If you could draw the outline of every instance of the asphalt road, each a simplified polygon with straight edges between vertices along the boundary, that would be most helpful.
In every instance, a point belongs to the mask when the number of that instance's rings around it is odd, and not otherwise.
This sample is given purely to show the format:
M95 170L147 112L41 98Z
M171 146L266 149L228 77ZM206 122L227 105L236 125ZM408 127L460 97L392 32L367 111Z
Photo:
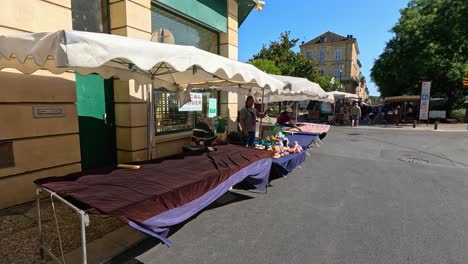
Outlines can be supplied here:
M371 129L332 128L322 147L311 150L305 163L285 178L274 180L267 194L237 190L220 198L218 202L178 229L170 238L175 244L169 248L151 239L145 241L110 262L115 263L217 263L355 263L359 264L368 263L419 263L423 264L468 263L468 133L408 131Z

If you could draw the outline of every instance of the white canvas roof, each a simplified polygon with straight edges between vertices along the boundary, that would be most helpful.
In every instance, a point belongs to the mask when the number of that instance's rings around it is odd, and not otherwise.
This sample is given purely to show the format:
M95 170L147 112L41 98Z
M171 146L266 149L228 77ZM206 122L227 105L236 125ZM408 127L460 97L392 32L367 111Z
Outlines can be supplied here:
M215 86L210 88L216 89L220 89L245 95L252 95L259 98L264 94L264 102L298 101L307 100L327 100L328 95L320 86L319 84L312 82L305 78L277 75L270 74L270 76L282 82L284 87L275 91L266 91L263 93L262 89L256 85L235 85L227 87L221 87Z
M328 92L328 94L333 95L335 99L350 98L360 99L359 98L356 94L354 94L348 93L336 91L331 91L333 92Z
M270 75L288 84L289 90L284 89L281 93L275 92L270 92L269 102L293 101L314 100L320 100L328 97L325 91L321 88L319 84L312 82L305 78L277 75Z
M141 84L152 84L156 87L162 86L170 90L178 90L181 86L186 88L189 84L209 86L213 85L222 86L237 84L258 86L269 91L275 91L282 88L283 83L256 68L252 65L233 60L189 46L185 46L159 43L107 34L62 30L63 31L0 36L0 69L11 68L16 69L24 73L32 73L40 69L45 69L55 74L71 71L84 75L96 73L105 78L115 77L124 80L134 79Z

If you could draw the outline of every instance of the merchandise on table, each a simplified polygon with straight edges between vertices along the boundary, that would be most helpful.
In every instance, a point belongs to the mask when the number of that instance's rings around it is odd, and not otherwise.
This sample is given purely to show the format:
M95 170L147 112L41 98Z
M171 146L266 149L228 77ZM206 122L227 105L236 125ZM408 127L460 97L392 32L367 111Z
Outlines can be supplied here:
M274 136L268 136L263 139L259 142L255 142L254 147L257 149L264 149L275 152L273 158L279 158L286 155L294 153L298 153L302 151L302 147L295 141L293 146L290 146L289 138L284 135L281 131L277 131Z

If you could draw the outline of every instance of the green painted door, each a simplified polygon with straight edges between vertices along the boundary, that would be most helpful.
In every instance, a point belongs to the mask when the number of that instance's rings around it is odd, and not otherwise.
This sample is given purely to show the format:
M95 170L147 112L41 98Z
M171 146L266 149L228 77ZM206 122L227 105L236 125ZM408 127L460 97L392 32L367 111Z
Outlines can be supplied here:
M115 119L114 112L113 89L112 80L106 80L97 75L82 76L76 73L77 105L79 127L82 169L84 170L115 165L116 159Z

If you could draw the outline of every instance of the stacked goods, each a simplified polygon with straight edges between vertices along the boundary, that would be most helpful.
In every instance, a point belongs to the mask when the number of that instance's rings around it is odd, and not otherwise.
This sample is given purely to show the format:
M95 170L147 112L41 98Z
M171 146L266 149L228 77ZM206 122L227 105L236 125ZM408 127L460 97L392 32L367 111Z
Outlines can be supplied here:
M297 143L299 142L294 142L294 145L291 147L289 147L289 141L280 131L276 133L276 136L268 136L263 139L259 142L256 142L254 147L257 149L264 149L268 151L273 151L274 155L273 158L279 158L283 156L295 153L299 153L302 151L302 147Z

